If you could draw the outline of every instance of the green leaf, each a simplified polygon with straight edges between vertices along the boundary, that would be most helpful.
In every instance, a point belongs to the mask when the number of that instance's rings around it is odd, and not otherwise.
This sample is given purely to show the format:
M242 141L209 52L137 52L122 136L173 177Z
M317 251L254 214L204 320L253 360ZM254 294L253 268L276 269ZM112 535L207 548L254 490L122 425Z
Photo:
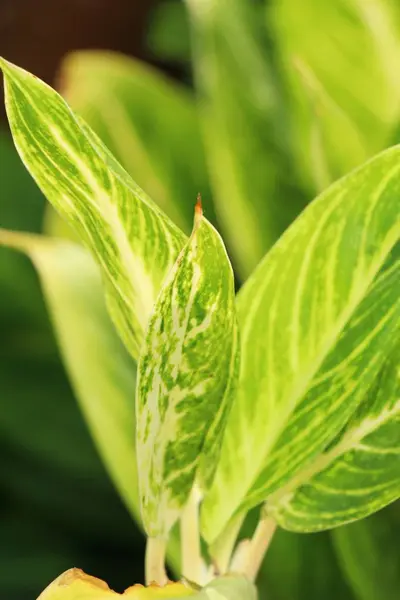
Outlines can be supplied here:
M230 415L216 477L203 506L203 529L208 539L214 539L241 505L247 508L260 502L295 475L302 465L323 450L344 425L368 390L396 339L399 323L399 281L395 266L379 275L400 235L400 217L398 209L398 192L400 184L400 148L396 147L383 153L330 188L308 207L277 243L239 293L238 314L242 340L242 362L239 392ZM278 471L269 468L270 464L278 467ZM279 463L272 463L279 455Z
M222 435L234 392L238 368L238 338L236 318L233 274L222 240L214 228L202 215L198 205L193 233L163 285L150 320L139 362L137 394L137 446L142 514L148 536L165 536L178 517L187 500L198 472L201 487L207 487L212 479L219 453Z
M82 410L103 461L115 485L130 511L140 523L137 487L136 458L134 434L134 394L136 379L136 367L122 346L109 319L104 303L99 270L88 253L78 245L27 234L8 232L0 229L0 243L27 253L32 260L39 274L66 367Z
M185 240L184 235L133 182L87 125L75 116L62 98L53 90L31 74L1 59L0 65L5 75L6 108L16 147L24 163L48 199L74 228L89 248L100 265L107 292L110 312L123 341L133 357L137 356L149 315L164 277L169 270Z
M268 26L272 26L278 52L287 82L294 135L294 147L300 176L307 187L315 190L315 151L313 141L317 119L323 148L333 181L386 147L399 113L400 88L396 70L400 54L400 36L395 24L394 14L387 0L336 0L332 2L318 2L306 0L300 4L297 0L280 0L267 7ZM312 87L312 94L310 99L310 82ZM308 81L305 86L304 74Z
M279 489L310 458L316 455L325 446L327 437L332 438L332 431L337 432L343 426L358 404L363 401L396 341L400 319L399 283L400 279L400 262L397 262L378 278L344 330L338 343L327 357L318 375L288 421L283 432L269 456L268 462L259 475L247 499L250 505Z
M341 565L359 600L376 600L380 598L387 600L397 600L400 587L400 577L398 547L398 536L400 528L400 503L396 503L368 518L347 526L335 529L332 533Z
M395 350L386 362L366 400L362 403L339 437L315 462L289 484L289 489L280 492L277 499L268 501L267 508L281 526L287 529L303 531L312 531L330 528L368 516L400 497L400 473L399 466L400 444L400 345ZM400 281L400 268L397 272L397 281Z
M302 208L305 199L299 197L291 179L292 170L286 156L286 133L282 125L286 120L281 110L282 102L271 71L258 8L245 0L208 0L207 4L198 0L187 0L193 22L194 40L194 58L200 97L206 147L215 198L216 212L239 273L244 279Z
M202 193L207 214L212 214L208 208L209 197L208 179L195 101L190 91L149 66L131 58L105 51L84 51L70 54L62 65L61 79L62 91L70 105L85 119L132 177L180 227L190 233L192 224L193 202L198 192Z

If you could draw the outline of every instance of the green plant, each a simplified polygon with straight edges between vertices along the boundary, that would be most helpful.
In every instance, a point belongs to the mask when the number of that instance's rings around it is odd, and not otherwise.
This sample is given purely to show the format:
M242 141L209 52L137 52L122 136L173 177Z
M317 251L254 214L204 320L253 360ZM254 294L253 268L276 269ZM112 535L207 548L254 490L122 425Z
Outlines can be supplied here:
M147 579L165 583L164 555L167 551L172 565L190 581L208 585L200 592L186 587L185 593L212 599L216 586L226 586L222 598L250 597L256 593L252 584L277 524L287 530L306 532L329 529L367 516L399 497L399 420L398 335L400 319L398 244L399 238L399 147L383 152L325 190L288 229L245 282L235 301L232 271L221 238L197 205L194 229L189 239L133 182L83 120L73 114L61 97L34 77L4 61L7 109L14 138L22 159L49 200L74 228L96 261L78 244L2 231L1 243L28 252L39 272L71 378L104 461L131 512L143 522L148 536ZM204 120L210 154L215 156L213 169L218 211L243 280L280 228L268 205L259 210L245 200L247 185L255 184L256 200L261 202L279 180L286 191L287 148L276 131L268 141L256 134L260 116L251 113L256 101L245 112L253 129L248 138L239 138L224 124L230 110L235 118L249 96L238 98L234 92L246 89L245 82L226 78L235 89L211 88L217 81L212 69L229 67L231 37L218 38L219 22L226 22L226 11L216 7L207 15L195 11L206 66L201 75L209 100ZM338 165L331 153L338 148L328 143L331 132L336 133L336 111L325 113L325 96L319 85L311 91L323 117L317 124L318 157L324 176L332 170L334 179L355 164ZM252 538L234 546L247 511L262 504L260 522ZM133 391L134 359L138 362L136 403L137 445L133 443L124 389ZM292 210L311 184L308 176L320 173L314 164L297 185ZM253 59L258 81L264 86L266 70L250 43L247 66ZM266 175L249 152L249 138L257 154L275 157ZM185 228L185 210L177 209L170 192L165 209L179 212ZM246 578L215 578L231 570L244 574ZM381 140L359 157L363 160L385 144ZM111 323L103 305L99 269L103 282ZM113 327L119 333L131 358L119 344ZM280 106L278 100L267 112L273 116ZM181 521L180 545L174 525ZM201 553L200 532L208 546ZM232 14L232 38L238 23ZM171 94L172 102L188 102ZM230 134L239 144L230 146ZM364 125L352 123L352 131ZM228 190L230 203L223 199Z

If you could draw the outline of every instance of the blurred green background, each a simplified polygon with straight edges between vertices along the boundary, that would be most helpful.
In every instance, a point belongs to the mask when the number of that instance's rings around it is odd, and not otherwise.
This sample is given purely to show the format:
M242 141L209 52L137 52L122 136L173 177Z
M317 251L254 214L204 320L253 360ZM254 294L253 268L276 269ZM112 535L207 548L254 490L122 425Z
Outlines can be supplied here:
M195 194L202 191L207 214L222 230L238 275L238 286L281 232L321 188L397 139L399 98L397 2L370 0L360 10L356 1L278 0L221 0L206 26L196 15L190 32L188 12L181 0L74 0L0 1L0 54L57 86L100 135L135 179L184 229L189 230ZM34 269L25 257L1 248L0 252L0 599L33 600L50 580L73 565L104 579L118 592L143 578L144 539L112 485L96 451L67 378ZM400 595L400 511L398 502L365 521L327 533L300 536L278 531L259 578L261 600L316 600L322 598L352 600L396 600ZM0 132L0 226L7 229L65 234L17 156L3 116ZM80 49L116 51L141 60L131 62L108 53L68 54ZM193 92L195 80L201 92L195 102ZM194 44L195 65L191 58L191 38ZM192 1L194 15L199 3Z

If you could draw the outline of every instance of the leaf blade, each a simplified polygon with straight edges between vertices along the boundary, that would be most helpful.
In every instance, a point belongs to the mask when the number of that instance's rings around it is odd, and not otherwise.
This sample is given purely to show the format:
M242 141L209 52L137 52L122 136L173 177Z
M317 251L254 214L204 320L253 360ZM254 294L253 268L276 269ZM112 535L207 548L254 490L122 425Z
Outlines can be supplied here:
M137 357L150 310L163 280L185 239L183 234L133 182L89 128L76 118L63 99L51 88L30 74L2 59L0 65L5 75L6 108L17 149L24 163L46 196L76 230L92 252L101 268L112 307L112 316L123 340L133 357Z
M400 148L396 147L383 153L331 187L308 207L277 243L239 293L238 300L238 315L243 347L239 391L228 422L220 463L213 486L203 505L203 531L207 537L217 535L244 501L270 456L290 417L307 391L329 353L337 344L340 336L374 281L400 235L400 222L398 210L398 197ZM234 466L230 457L235 447L236 453ZM229 496L223 491L228 484Z
M267 504L268 508L282 526L293 530L314 531L335 527L366 517L382 508L400 497L400 476L398 466L400 450L400 378L399 369L400 347L397 346L380 372L370 393L349 422L339 440L322 455L311 468L311 472L303 484L300 482L285 498L284 494L276 503Z
M397 332L400 325L400 308L398 283L400 275L400 263L396 262L382 273L378 278L344 330L337 345L327 357L312 383L307 393L301 401L286 424L285 428L269 457L267 465L260 473L247 499L250 504L267 497L293 478L296 480L299 468L301 478L302 466L313 460L319 460L319 455L335 432L339 432L353 414L358 404L364 401L365 396L374 384L375 380L397 341Z
M164 284L151 317L140 359L137 392L139 479L141 491L142 513L147 533L151 536L165 536L177 518L187 499L196 476L200 485L207 487L211 481L221 442L222 434L234 392L238 363L238 339L235 308L233 275L223 242L215 230L201 214L197 213L193 233Z

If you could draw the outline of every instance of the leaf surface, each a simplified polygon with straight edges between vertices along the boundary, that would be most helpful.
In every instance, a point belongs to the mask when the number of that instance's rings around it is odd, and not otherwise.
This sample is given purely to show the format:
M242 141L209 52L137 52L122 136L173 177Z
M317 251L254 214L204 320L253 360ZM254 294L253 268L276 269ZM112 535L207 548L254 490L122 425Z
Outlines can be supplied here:
M185 241L185 236L136 185L87 125L75 116L62 98L52 89L31 74L1 59L0 65L5 75L5 91L7 112L15 144L25 165L50 202L74 228L93 254L101 269L107 292L110 312L123 341L133 357L137 357L148 318L162 282Z
M268 510L283 527L293 530L310 531L332 528L367 516L400 497L400 471L399 467L400 445L400 345L395 350L384 365L370 392L337 440L307 469L290 484L291 489L279 494L279 498L274 501L273 496L267 504Z
M222 435L234 392L238 369L238 336L236 318L233 273L221 238L197 207L193 233L163 285L150 321L140 359L137 392L137 445L142 513L147 533L151 536L165 536L176 520L188 497L197 473L200 485L206 488L212 479L219 453Z
M242 356L239 392L230 415L216 477L203 506L203 528L208 540L218 535L240 506L254 506L288 481L303 464L319 453L342 428L368 390L396 339L399 323L399 279L394 267L382 275L382 269L400 236L399 192L400 186L400 149L396 147L383 153L331 187L309 206L281 238L242 289L238 297L238 315L242 341ZM278 452L280 460L277 473L268 466Z
M326 444L327 437L331 437L331 431L337 432L352 414L358 404L364 401L366 395L373 386L386 359L397 340L400 323L400 303L399 298L400 262L396 262L393 266L380 275L344 330L338 343L326 359L310 388L291 416L268 459L268 463L259 475L246 501L251 504L272 493L293 476L311 458L315 459Z

